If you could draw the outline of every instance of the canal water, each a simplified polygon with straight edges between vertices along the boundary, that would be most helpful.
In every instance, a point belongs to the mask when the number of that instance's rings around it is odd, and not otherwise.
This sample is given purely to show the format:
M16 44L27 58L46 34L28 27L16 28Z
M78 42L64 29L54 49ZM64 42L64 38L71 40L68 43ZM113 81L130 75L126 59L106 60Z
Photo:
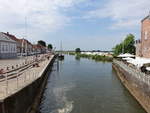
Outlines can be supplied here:
M146 113L138 103L129 93L121 83L118 79L115 72L113 71L111 63L95 62L96 61L80 58L82 59L77 59L73 56L70 56L66 55L64 61L55 62L54 64L52 73L50 75L42 100L41 104L39 109L41 113Z

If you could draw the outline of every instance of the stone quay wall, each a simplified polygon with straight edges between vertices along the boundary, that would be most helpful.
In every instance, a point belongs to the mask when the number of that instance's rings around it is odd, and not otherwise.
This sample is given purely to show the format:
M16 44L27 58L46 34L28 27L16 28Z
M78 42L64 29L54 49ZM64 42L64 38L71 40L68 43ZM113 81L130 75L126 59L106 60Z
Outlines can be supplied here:
M26 86L26 87L23 88L17 92L11 95L3 100L0 101L0 113L29 113L33 112L31 113L36 113L37 110L38 112L38 105L40 104L40 100L42 96L42 92L44 91L44 88L46 84L49 74L50 74L53 63L56 57L55 55L49 62L45 69L43 69L42 75L34 81Z
M143 73L138 70L134 69L134 68L129 66L121 61L115 60L114 59L112 66L113 68L116 72L119 78L124 85L135 98L148 113L150 113L150 75L147 75Z

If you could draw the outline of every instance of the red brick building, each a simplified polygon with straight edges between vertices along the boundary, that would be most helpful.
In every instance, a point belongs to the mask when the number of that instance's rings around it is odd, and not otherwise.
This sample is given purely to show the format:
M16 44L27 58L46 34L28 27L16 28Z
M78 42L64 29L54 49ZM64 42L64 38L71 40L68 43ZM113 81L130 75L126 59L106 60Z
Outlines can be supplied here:
M141 40L136 41L136 56L140 57L149 58L150 58L150 15L146 17L140 22L142 23L141 28Z

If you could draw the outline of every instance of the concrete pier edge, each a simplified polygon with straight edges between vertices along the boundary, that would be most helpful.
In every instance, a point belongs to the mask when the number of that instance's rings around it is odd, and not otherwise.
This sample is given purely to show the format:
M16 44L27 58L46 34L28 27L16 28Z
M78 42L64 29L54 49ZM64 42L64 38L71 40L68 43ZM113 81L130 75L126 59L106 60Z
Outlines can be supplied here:
M123 77L126 76L121 70L123 70L123 69L114 63L112 63L112 67L116 73L117 76L122 83L125 87L136 100L142 107L147 113L150 113L150 109L148 103L144 101L143 100L144 97L146 99L143 94L143 93L135 89L135 87L134 87Z
M27 113L39 113L39 106L41 102L42 97L44 92L45 87L47 83L47 81L51 72L53 64L57 56L56 54L50 62L48 66L44 72L43 75L44 73L45 77L42 83L36 96L32 105L27 111Z
M54 55L54 56L49 62L46 68L42 71L41 75L42 76L38 78L30 84L17 92L14 94L10 96L5 99L0 101L0 113L37 113L43 92L45 88L45 86L47 82L47 80L49 76L54 62L56 57L58 56L56 55Z

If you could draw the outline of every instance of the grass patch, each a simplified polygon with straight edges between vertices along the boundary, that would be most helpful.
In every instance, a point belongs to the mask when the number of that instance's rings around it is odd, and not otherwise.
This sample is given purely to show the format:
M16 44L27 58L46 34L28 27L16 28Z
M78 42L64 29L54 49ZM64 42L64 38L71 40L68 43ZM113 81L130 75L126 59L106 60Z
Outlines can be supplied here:
M78 53L73 52L69 52L69 55L74 55L79 59L80 58L84 58L91 59L97 61L110 62L114 61L113 60L113 56L111 57L112 56L98 55L90 55Z

